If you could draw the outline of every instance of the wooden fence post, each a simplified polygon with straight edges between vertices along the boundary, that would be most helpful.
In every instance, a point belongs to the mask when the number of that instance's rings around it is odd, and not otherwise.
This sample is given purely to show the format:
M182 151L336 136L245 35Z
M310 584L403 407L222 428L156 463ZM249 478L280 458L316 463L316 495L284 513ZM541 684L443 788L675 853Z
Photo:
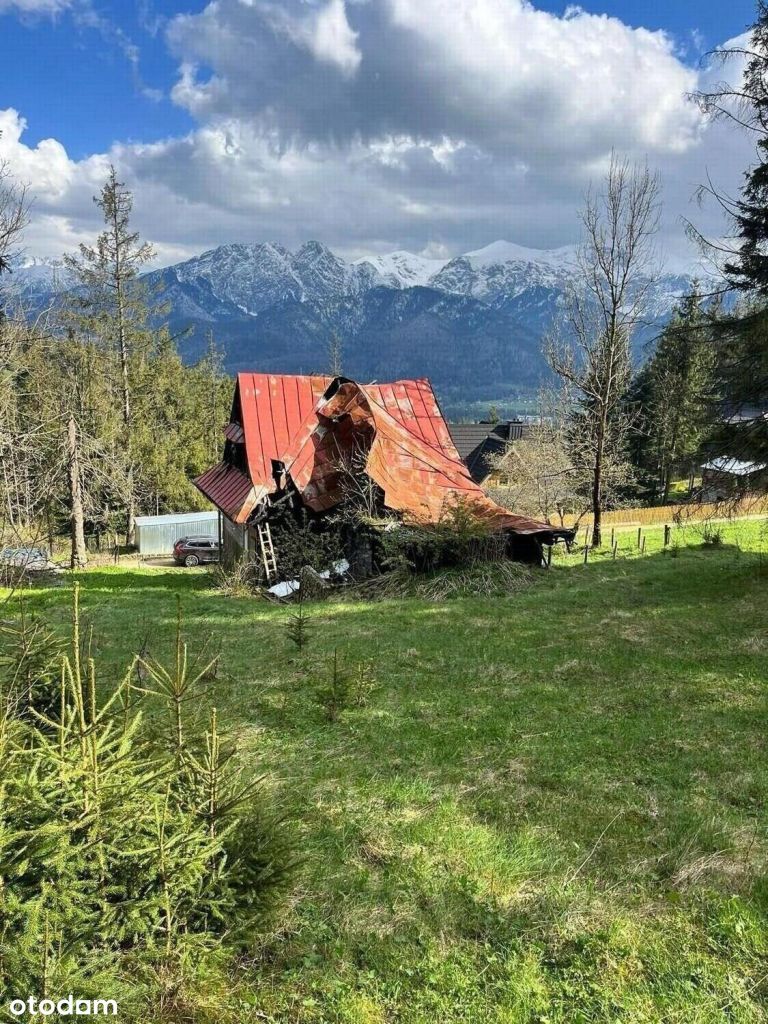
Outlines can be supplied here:
M641 550L641 554L645 553L646 540L645 536L642 537Z
M666 524L664 528L664 547L668 546L670 542L671 528L669 524Z
M637 541L637 545L638 549L641 547L642 529L642 527L638 527Z
M588 560L589 548L588 544L585 543L584 550L584 555L583 564L587 566Z
M612 546L612 557L614 561L616 560L618 547L618 544L615 540Z

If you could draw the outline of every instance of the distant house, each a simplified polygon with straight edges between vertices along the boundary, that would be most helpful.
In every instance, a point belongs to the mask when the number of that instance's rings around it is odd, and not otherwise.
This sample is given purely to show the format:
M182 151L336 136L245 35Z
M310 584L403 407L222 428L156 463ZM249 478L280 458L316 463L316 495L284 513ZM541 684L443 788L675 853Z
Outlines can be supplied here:
M458 453L468 469L473 480L479 484L485 482L492 476L494 464L499 455L503 455L510 441L526 439L530 430L530 424L521 420L497 421L484 421L473 423L457 423L449 424L449 429Z
M570 539L572 532L515 514L493 502L479 487L460 458L428 379L415 379L384 383L361 384L343 377L239 373L237 379L230 422L226 428L222 461L194 480L197 488L221 511L224 558L261 557L268 579L278 573L269 525L279 525L280 516L308 516L320 529L333 523L333 513L349 494L350 470L373 486L380 513L413 524L438 523L454 503L460 501L491 529L504 534L512 557L541 558L541 545ZM350 562L357 557L355 550L349 552Z
M705 501L717 501L744 494L768 491L768 464L751 461L744 461L726 456L722 456L711 460L702 466L702 496Z

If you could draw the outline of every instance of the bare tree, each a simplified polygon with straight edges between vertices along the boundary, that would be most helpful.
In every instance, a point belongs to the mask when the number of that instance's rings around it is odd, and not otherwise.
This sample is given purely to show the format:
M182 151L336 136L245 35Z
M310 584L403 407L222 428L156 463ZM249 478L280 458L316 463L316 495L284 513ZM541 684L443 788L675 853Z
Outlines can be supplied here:
M574 517L578 522L589 509L590 469L581 452L575 449L572 426L573 402L569 400L567 388L557 389L543 389L539 396L538 421L529 426L523 439L510 441L501 452L488 458L488 469L501 482L488 488L489 495L500 504L516 512L550 521L557 520L562 527L566 517Z
M28 221L29 203L26 186L18 183L12 178L10 166L7 161L0 161L0 274L9 270L23 231Z
M582 214L584 240L578 251L579 276L583 287L570 295L562 338L549 338L544 352L553 371L574 390L578 405L574 423L591 452L591 506L593 517L592 546L601 546L601 520L605 502L605 469L607 457L615 464L629 428L621 403L631 376L631 338L642 316L655 269L654 237L660 214L658 178L644 165L634 165L613 155L601 189L588 192Z
M335 331L331 333L327 348L328 356L328 366L327 371L330 376L337 377L342 374L342 368L343 346L340 336Z

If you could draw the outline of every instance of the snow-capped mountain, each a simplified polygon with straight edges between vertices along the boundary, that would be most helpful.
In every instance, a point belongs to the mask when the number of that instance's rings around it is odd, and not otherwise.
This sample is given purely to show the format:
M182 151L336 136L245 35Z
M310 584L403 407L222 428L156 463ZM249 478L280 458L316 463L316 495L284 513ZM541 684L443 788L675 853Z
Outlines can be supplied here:
M502 240L448 260L437 260L402 251L347 262L320 243L312 240L293 252L276 243L226 245L149 275L162 281L167 290L183 292L182 306L198 305L197 315L215 322L224 312L218 307L234 305L244 315L257 316L280 302L339 304L377 287L396 289L423 287L447 294L474 298L496 309L503 309L526 318L530 309L539 328L548 315L554 315L556 307L578 274L575 246L539 251ZM666 317L691 280L684 276L664 275L654 286L650 295L652 316Z
M448 261L427 258L404 251L396 251L386 255L362 258L356 261L354 266L372 275L371 279L380 284L395 288L404 288L418 286L428 286L434 277L441 271Z
M433 287L461 294L470 294L485 301L496 302L514 297L529 288L538 287L564 289L573 279L576 272L576 247L567 247L551 250L535 250L504 241L498 241L481 249L470 252L449 261L430 281Z
M145 275L149 285L159 287L174 332L181 332L184 357L194 359L202 352L209 329L224 349L228 367L305 372L325 369L330 336L335 333L342 341L346 371L363 377L430 376L444 396L450 392L482 397L534 388L545 372L541 351L541 337L562 310L565 293L579 279L574 246L540 251L502 240L447 260L437 260L402 251L347 261L317 241L309 241L293 252L278 243L226 244L183 262ZM685 275L663 275L649 290L649 325L638 340L639 345L652 336L693 280ZM33 261L17 268L13 282L41 303L45 294L62 289L62 268L49 261Z
M53 295L70 286L69 275L61 259L24 256L12 261L10 273L3 280L3 292L13 300L17 301L24 307L29 307L36 310L45 305Z

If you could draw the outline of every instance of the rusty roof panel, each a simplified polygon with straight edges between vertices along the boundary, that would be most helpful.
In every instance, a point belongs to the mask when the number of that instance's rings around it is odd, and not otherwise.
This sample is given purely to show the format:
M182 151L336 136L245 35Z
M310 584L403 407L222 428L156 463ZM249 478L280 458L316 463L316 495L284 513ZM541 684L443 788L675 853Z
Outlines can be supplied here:
M238 373L237 386L239 390L249 471L253 483L269 487L273 486L272 461L281 459L282 454L290 444L295 434L331 381L331 377Z

